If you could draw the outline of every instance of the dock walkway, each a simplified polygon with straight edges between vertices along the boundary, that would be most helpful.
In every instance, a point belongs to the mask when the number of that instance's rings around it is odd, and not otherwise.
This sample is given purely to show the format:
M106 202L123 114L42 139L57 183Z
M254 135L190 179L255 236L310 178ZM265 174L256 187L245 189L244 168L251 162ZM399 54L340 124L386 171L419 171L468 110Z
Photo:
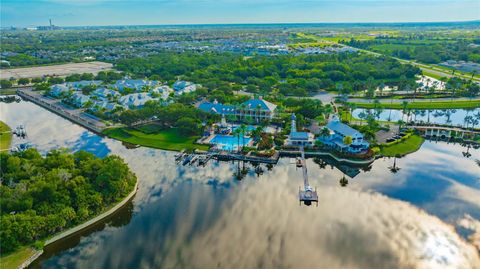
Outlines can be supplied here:
M17 90L17 94L21 97L38 105L45 108L50 111L63 117L92 131L96 133L100 133L107 127L105 123L101 121L101 119L97 118L92 115L85 113L84 109L80 109L70 108L61 103L61 101L55 99L51 99L44 96L38 92L34 92L32 88L22 88Z

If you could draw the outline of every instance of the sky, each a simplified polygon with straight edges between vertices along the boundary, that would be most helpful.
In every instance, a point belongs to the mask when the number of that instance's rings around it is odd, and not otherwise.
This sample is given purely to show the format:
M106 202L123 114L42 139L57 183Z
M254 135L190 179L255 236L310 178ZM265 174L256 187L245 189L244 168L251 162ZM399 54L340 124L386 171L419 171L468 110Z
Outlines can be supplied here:
M43 25L47 25L50 18L55 25L64 26L137 25L178 24L255 23L311 23L334 22L424 22L480 20L480 0L318 0L129 0L0 0L0 7L1 13L0 22L2 27L16 26L21 27Z

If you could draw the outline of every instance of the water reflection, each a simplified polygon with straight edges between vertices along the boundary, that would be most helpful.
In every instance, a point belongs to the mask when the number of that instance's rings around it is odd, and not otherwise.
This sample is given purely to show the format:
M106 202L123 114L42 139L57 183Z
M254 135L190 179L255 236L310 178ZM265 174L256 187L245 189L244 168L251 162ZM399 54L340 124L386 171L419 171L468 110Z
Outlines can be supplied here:
M409 122L410 121L428 123L444 124L458 126L471 126L471 124L466 122L465 117L480 113L480 108L475 109L457 109L427 110L413 109L405 111L404 114L402 110L396 109L380 109L376 110L372 109L355 109L352 114L353 117L360 119L362 115L372 114L377 120L390 121L395 121L401 120Z
M475 225L464 225L467 214L474 222L480 220L480 168L474 161L480 157L478 149L469 149L470 158L465 158L462 153L467 149L458 145L439 142L426 142L418 152L399 159L381 159L366 167L352 167L336 164L327 159L308 159L310 185L318 187L319 207L298 207L297 189L302 185L301 170L290 164L288 159L283 159L274 167L261 164L209 162L206 167L175 166L174 153L141 147L129 149L117 141L99 137L30 103L22 103L0 104L0 119L11 125L25 124L29 132L29 140L43 151L61 146L76 150L85 149L102 156L111 152L122 156L140 179L139 190L131 205L128 216L116 215L118 222L108 222L73 239L55 244L47 249L40 262L44 268L238 268L322 267L327 268L473 268L480 263L477 251L463 239L480 232ZM343 189L339 184L344 175L349 182ZM467 230L461 238L453 227ZM402 168L395 173L390 172L393 165Z

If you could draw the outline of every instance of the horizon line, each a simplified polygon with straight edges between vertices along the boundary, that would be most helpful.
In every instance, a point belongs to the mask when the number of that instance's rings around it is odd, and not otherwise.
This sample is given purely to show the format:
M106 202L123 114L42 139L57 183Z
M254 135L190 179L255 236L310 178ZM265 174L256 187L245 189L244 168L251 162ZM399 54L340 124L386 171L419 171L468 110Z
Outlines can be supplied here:
M340 22L259 22L229 23L176 23L154 24L117 24L95 25L65 25L67 26L53 25L64 28L89 27L137 27L160 26L168 27L177 26L216 26L223 25L227 26L254 25L295 25L302 24L300 25L328 24L332 25L337 24L426 24L459 23L480 23L480 18L473 20L462 20L440 21L400 21L382 22L378 21L366 22L348 22L344 21ZM4 26L0 27L1 29L14 27L17 28L26 28L31 27L46 26L47 24L43 25L39 24L40 25L18 26L12 25L8 26Z

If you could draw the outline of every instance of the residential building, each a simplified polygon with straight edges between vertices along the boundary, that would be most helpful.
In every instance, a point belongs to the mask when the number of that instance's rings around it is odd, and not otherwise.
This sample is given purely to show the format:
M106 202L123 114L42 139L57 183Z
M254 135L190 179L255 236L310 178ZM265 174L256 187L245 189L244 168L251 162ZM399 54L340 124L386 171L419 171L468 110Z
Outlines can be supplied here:
M98 101L94 103L91 109L91 110L95 112L98 111L103 111L101 110L108 112L113 110L119 106L117 103L105 101Z
M242 120L251 119L257 122L257 123L263 120L271 120L276 114L276 105L265 100L264 101L261 97L257 99L251 99L241 104L236 106L230 105L225 105L220 103L215 100L214 102L204 102L200 104L198 108L206 112L223 115L229 116L230 115L236 116L238 120Z
M130 94L120 97L119 102L122 106L128 109L129 108L140 108L144 106L146 102L151 101L156 101L159 99L157 98L153 98L147 93L132 93L134 94Z
M123 92L126 88L133 89L137 92L142 92L145 88L150 87L155 87L161 84L157 81L153 80L138 80L140 79L135 80L129 79L125 79L127 80L119 80L115 82L112 86L116 88L118 91Z
M360 153L368 150L369 146L368 142L364 140L363 134L340 121L338 115L333 115L329 122L325 127L330 130L330 136L321 136L317 139L325 145L335 149L342 152L355 153ZM345 144L344 138L348 136L352 138L352 144Z
M70 99L75 106L78 107L85 107L85 106L89 101L90 103L90 97L81 93L74 93L71 97Z
M197 85L192 82L184 81L176 81L173 85L173 87L172 87L175 92L176 95L180 95L185 93L189 93L197 90Z
M168 98L173 91L174 93L174 90L168 86L164 85L163 86L159 86L154 88L149 91L149 93L155 95L159 95L160 98L164 100L168 99Z
M117 92L117 91L105 88L101 87L103 88L98 88L91 93L92 96L95 96L103 100L107 99L111 97L116 97L121 95Z
M287 146L299 146L310 147L314 146L315 142L315 138L313 133L307 132L301 132L297 131L296 124L296 117L294 113L292 113L291 118L291 128L290 133L285 142Z
M71 82L67 82L65 83L67 87L72 88L75 90L80 90L84 88L86 86L90 86L95 85L93 86L98 86L102 84L102 81L98 80L83 80L81 81Z
M70 89L67 85L63 84L57 84L50 87L50 90L51 88L49 95L53 96L58 98L59 97L65 96L70 94L71 90Z

